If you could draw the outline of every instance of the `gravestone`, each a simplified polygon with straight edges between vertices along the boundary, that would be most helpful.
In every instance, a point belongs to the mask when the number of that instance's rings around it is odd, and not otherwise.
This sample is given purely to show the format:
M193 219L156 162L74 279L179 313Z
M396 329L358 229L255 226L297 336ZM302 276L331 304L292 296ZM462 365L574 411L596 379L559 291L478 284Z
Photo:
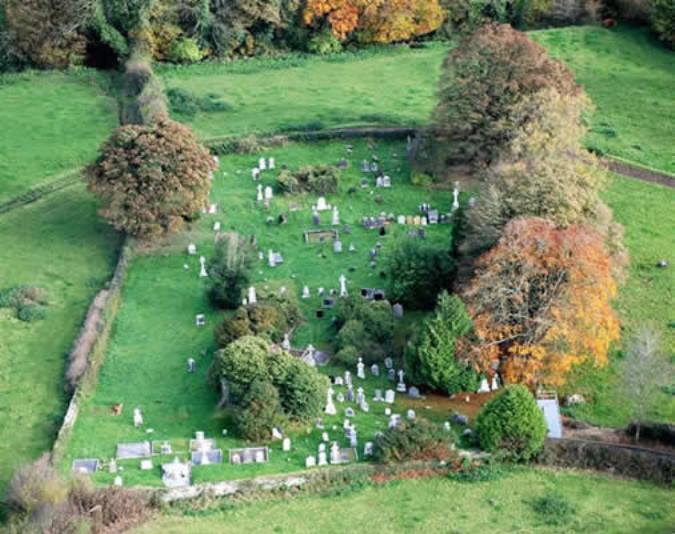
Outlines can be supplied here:
M395 401L395 391L390 389L387 389L385 393L385 397L384 402L388 404L393 404Z
M418 388L414 386L411 386L408 391L408 395L412 398L418 399L422 397L421 396Z
M404 314L404 310L402 305L399 303L397 303L392 306L392 312L394 317L398 319L402 318Z
M378 365L377 364L373 364L370 369L372 375L376 377L379 377L380 375L380 370Z
M183 463L176 457L173 462L167 463L161 465L162 475L162 481L165 486L169 488L187 487L190 486L191 480L191 464L188 462Z
M136 459L150 457L152 454L152 449L151 444L148 440L143 442L127 443L121 443L117 444L116 453L116 457L118 460L127 459Z
M75 459L72 463L71 470L73 473L82 474L90 474L94 473L98 470L99 464L99 459Z
M312 468L316 466L316 458L313 456L307 456L305 460L305 467L308 468Z

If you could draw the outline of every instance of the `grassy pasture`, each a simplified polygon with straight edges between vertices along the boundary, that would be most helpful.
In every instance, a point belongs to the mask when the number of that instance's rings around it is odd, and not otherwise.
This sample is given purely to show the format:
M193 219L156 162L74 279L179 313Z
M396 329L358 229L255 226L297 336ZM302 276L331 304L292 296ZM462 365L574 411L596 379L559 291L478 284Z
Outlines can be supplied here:
M308 321L293 338L293 346L327 346L331 334L330 317L319 320L313 316L320 303L317 287L338 288L339 273L347 275L349 291L358 291L362 287L383 287L384 282L378 274L384 263L378 259L378 269L370 269L368 251L380 240L383 246L381 254L384 258L394 236L361 229L358 222L362 216L387 212L415 214L419 203L433 199L434 205L448 210L453 199L450 191L427 192L409 184L403 143L380 144L376 150L395 187L380 192L384 201L377 205L369 187L348 196L348 187L360 184L359 162L370 153L364 141L358 141L352 155L346 154L344 143L322 143L315 145L294 145L269 151L278 161L294 169L308 163L335 163L344 155L350 158L351 168L344 172L339 194L326 198L339 206L342 223L351 226L351 234L341 236L345 252L334 255L331 245L304 244L301 231L312 228L310 204L316 200L314 196L275 197L269 211L255 205L255 184L250 179L250 169L258 159L254 156L224 157L213 184L212 201L219 203L219 214L204 217L192 230L151 254L139 256L133 260L123 292L123 301L95 394L84 403L76 424L64 468L76 457L112 458L117 442L170 439L176 449L186 450L186 441L197 430L204 430L226 449L240 445L235 436L220 437L222 428L231 426L216 410L217 393L205 382L214 347L212 331L221 315L210 309L205 296L205 282L198 277L198 257L188 257L184 248L190 240L198 244L198 254L210 255L213 239L212 222L222 220L224 229L234 229L244 235L256 235L261 250L282 251L286 263L273 269L263 259L255 269L255 284L259 291L283 286L298 296L306 283L315 295L301 305ZM195 480L238 478L264 473L302 469L306 454L315 453L321 432L315 428L307 435L304 430L290 432L295 448L289 458L275 450L268 466L211 466L194 469ZM386 423L381 404L372 404L371 414L359 414L357 420L361 445ZM125 462L125 483L159 484L158 469L150 473L139 471L137 461ZM290 202L298 203L302 210L290 213L287 225L266 224L266 218L286 211ZM427 226L428 240L442 240L449 245L450 225ZM155 429L150 435L132 426L132 409L141 406L148 427ZM365 386L370 399L376 387L386 390L387 378L370 378ZM326 421L330 435L344 443L343 432L331 431L330 425L342 425L343 413ZM187 374L184 367L190 355L198 360L198 374ZM194 323L196 313L207 312L207 327L197 328ZM124 402L124 414L120 417L110 416L111 405ZM263 183L272 184L277 172L266 172ZM103 482L112 480L111 475L103 472L96 477ZM324 211L323 227L330 227L330 216ZM346 251L352 241L358 249L353 254ZM391 233L403 233L406 227L394 227Z
M378 531L393 533L426 532L430 533L511 532L564 533L573 532L641 533L652 534L668 532L675 520L672 504L672 491L666 488L571 471L559 472L537 469L521 469L500 480L480 483L459 483L441 479L405 480L329 496L303 496L250 505L242 504L225 511L209 510L181 515L175 512L133 530L138 534L203 534L251 532L262 533L282 532L305 533L322 532L335 534L344 532L367 533ZM532 504L536 499L551 495L562 496L573 507L569 516L555 523L547 522L550 517L537 513Z
M105 92L106 75L92 70L82 70L67 73L53 72L28 72L17 74L7 74L0 76L0 169L0 202L18 195L32 187L87 164L95 157L98 146L117 124L116 101Z
M97 217L95 202L81 184L59 192L26 207L0 215L0 289L22 285L37 285L47 290L49 302L46 319L32 323L20 322L9 309L0 309L0 412L3 422L0 428L0 493L4 493L4 487L14 468L49 449L62 419L66 399L62 380L66 355L77 333L92 298L110 276L119 238Z
M531 36L545 46L553 57L564 60L576 74L577 81L584 86L595 107L586 144L609 154L675 174L675 100L672 95L675 84L675 55L659 43L648 29L622 26L612 30L587 26L532 32Z
M256 59L228 64L206 64L187 67L159 67L158 72L166 89L176 87L190 90L200 96L215 94L234 107L229 111L199 113L193 118L177 116L178 120L188 122L202 138L276 131L284 129L301 129L312 126L331 127L371 124L423 124L428 122L435 98L436 84L442 60L447 51L448 44L434 44L426 48L413 50L399 47L336 56L328 59L317 58Z

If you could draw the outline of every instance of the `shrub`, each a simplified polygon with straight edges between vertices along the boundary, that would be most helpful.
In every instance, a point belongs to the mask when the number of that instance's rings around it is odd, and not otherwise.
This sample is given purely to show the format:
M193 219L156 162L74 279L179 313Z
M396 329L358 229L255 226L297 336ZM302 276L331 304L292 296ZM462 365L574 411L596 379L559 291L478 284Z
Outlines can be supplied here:
M491 24L481 28L471 35L463 39L459 45L450 52L444 63L439 95L439 100L434 116L434 121L443 143L447 144L449 160L483 165L495 159L515 131L521 118L511 108L522 99L546 88L552 88L561 95L574 95L579 91L572 73L563 63L550 59L542 46L530 40L528 36L505 25Z
M449 394L461 391L475 391L478 384L478 375L471 369L456 360L456 343L471 330L471 321L461 300L456 296L450 296L444 291L439 297L437 306L433 315L425 320L418 338L408 346L405 355L405 362L408 375L413 383L423 384L433 389L439 389Z
M433 182L433 177L428 174L421 172L413 172L411 176L411 183L416 186L421 187L426 187L430 186Z
M0 291L0 308L4 307L11 308L14 310L18 319L25 322L31 322L44 319L46 316L46 309L47 299L46 292L41 288L33 286L20 286Z
M176 40L171 45L168 58L170 62L179 63L194 63L199 61L203 58L203 54L194 38L184 37Z
M277 184L280 190L286 193L309 192L324 195L337 192L340 178L340 171L337 167L328 165L310 165L293 172L286 169L282 170L277 179Z
M501 451L507 458L517 461L526 461L531 459L542 449L547 431L546 423L542 412L537 405L535 399L528 389L520 385L508 385L501 393L491 400L483 407L476 420L476 430L481 448L490 452Z
M534 512L548 525L554 525L556 526L566 524L576 512L575 507L569 502L567 498L562 495L556 494L549 494L542 497L535 499L531 502L531 506Z
M270 439L272 428L280 425L283 418L277 389L268 381L256 379L251 384L236 412L235 422L241 437L251 441L265 441Z
M118 128L102 146L97 161L86 169L85 178L91 191L101 198L104 204L101 213L115 228L137 237L150 238L177 230L185 220L192 218L207 204L210 185L209 175L215 168L215 162L207 150L200 146L195 136L187 127L169 120L163 120L155 124L147 125L129 125Z
M661 41L671 48L675 48L675 3L670 0L651 0L650 5L650 14L652 26Z
M450 288L454 278L455 264L449 250L434 245L405 237L397 241L390 254L387 266L389 284L388 291L388 296L392 302L399 302L409 309L431 309L435 305L437 296L441 290Z
M343 365L344 367L351 368L356 365L361 354L355 346L351 345L347 345L339 349L335 356L336 361Z
M342 49L342 45L338 39L331 33L327 31L323 31L313 35L307 42L307 48L310 53L322 55L332 54L340 52Z
M14 474L7 489L6 502L10 509L15 511L29 514L41 506L59 504L67 498L67 487L56 471L51 465L49 455L45 453L35 462L20 467Z
M232 309L236 308L242 303L242 292L249 286L251 270L256 259L255 251L250 242L236 233L225 233L216 243L213 256L209 262L209 285L207 293L210 301L213 305L221 308Z
M234 315L226 316L222 322L216 327L215 334L216 343L220 347L225 347L234 341L245 336L253 335L253 333L247 311L245 307L240 307L235 311Z
M169 88L166 93L172 113L189 117L193 117L198 111L207 112L227 111L232 109L232 105L220 99L218 95L212 93L202 97L198 97L191 91L181 88Z
M387 463L414 460L445 459L449 457L451 453L450 447L451 443L450 434L437 425L419 417L412 420L402 421L396 426L386 430L375 438L374 456L378 461Z
M343 351L346 358L355 353L363 357L366 363L375 363L392 354L394 350L394 333L396 324L390 303L386 301L368 301L359 296L353 295L339 301L335 309L335 323L339 330L336 338L338 350Z

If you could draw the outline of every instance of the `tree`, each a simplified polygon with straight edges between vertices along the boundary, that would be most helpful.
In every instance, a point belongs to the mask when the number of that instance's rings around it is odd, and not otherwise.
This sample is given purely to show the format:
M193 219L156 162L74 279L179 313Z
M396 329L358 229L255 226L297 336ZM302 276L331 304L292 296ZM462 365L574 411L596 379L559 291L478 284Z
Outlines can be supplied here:
M392 302L399 302L410 309L431 309L435 305L437 296L441 290L449 288L453 280L455 264L448 249L405 237L397 241L389 256L387 267L389 284L388 295Z
M278 391L270 382L259 379L255 379L251 384L236 412L235 422L241 436L251 441L264 441L270 439L273 428L283 422L283 418Z
M639 441L641 423L645 421L648 415L658 401L660 388L669 385L673 378L672 366L667 361L662 351L660 334L653 326L643 325L632 335L627 348L626 358L622 363L622 381L623 397L630 407L636 430L635 441Z
M538 407L534 398L528 389L520 385L510 385L503 389L496 397L492 399L483 407L476 420L476 432L482 449L491 452L500 451L511 459L518 461L526 461L532 459L542 448L545 440L547 429L543 413Z
M40 68L65 68L69 66L82 63L84 57L86 41L83 34L92 17L92 0L7 0L4 4L5 22L7 30L9 54L22 62L29 63Z
M97 161L85 170L85 178L91 191L103 200L102 215L117 229L142 238L152 238L178 229L184 221L194 217L206 206L210 185L210 174L215 168L215 162L206 149L201 146L189 128L175 122L165 119L151 125L129 125L118 128L102 146Z
M235 402L240 401L249 386L256 380L270 381L267 358L271 348L268 342L261 338L253 336L244 336L229 344L217 354L216 359L217 368L221 377L226 380Z
M208 295L209 299L215 306L230 309L235 309L242 303L242 291L249 285L251 270L256 258L255 251L248 240L235 233L226 233L220 237L216 243L213 255L209 263L209 282Z
M506 25L488 24L462 40L460 44L452 50L444 62L439 94L439 101L434 114L434 120L439 142L447 144L447 159L451 161L469 161L476 165L488 163L497 158L505 144L511 139L518 123L524 120L514 114L514 106L524 99L546 88L554 89L558 94L565 96L578 94L579 90L570 71L563 63L550 59L542 46L532 41L523 33L517 31Z
M341 41L346 39L355 32L359 41L371 43L387 43L406 40L435 31L443 22L445 16L438 0L308 0L303 14L305 25L321 24L324 20L328 25L333 35Z
M552 222L537 218L517 218L508 223L501 238L495 246L477 260L475 274L463 296L473 321L477 342L466 355L482 372L490 372L495 364L504 381L529 384L561 385L572 365L586 361L599 365L605 365L610 344L619 337L619 324L610 302L616 294L616 284L612 276L612 265L601 235L589 226L580 225L558 228Z
M456 359L456 345L461 337L469 333L471 329L471 321L462 301L456 296L443 292L439 297L434 314L424 321L419 337L406 349L405 362L408 375L413 383L422 384L451 394L456 392L474 390L477 385L477 374Z
M671 48L675 48L675 3L670 0L650 0L650 16L653 28L659 38L667 46Z

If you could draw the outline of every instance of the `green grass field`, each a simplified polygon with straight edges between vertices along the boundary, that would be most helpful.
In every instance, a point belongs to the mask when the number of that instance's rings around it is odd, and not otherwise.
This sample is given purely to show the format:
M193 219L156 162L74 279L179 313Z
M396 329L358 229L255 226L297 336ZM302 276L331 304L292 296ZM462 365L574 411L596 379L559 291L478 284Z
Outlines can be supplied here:
M627 336L636 326L646 323L654 323L663 334L663 348L666 354L675 355L675 278L672 272L672 266L675 262L675 237L672 231L675 226L675 189L622 177L614 176L612 183L604 194L604 198L613 210L616 218L625 228L625 243L630 255L629 276L624 286L620 288L616 306L623 325L622 336ZM600 370L586 369L578 384L595 402L575 408L574 412L577 416L599 425L612 426L624 426L630 421L630 414L620 395L618 369L619 357L615 355L610 366ZM668 422L675 420L675 397L664 394L659 408L652 415L653 419ZM671 267L661 269L655 266L660 259L665 259Z
M133 531L139 534L212 534L249 532L262 533L369 533L376 532L399 533L424 532L429 534L486 532L503 533L519 532L556 533L583 532L662 534L671 531L675 516L672 505L672 490L655 486L583 473L532 469L518 471L500 480L481 483L460 483L437 479L400 481L337 495L324 496L308 496L237 506L228 511L206 511L184 516L174 512ZM562 496L572 507L570 515L556 524L547 523L545 517L535 511L532 504L535 500L550 495Z
M349 159L353 165L344 174L339 193L327 199L338 204L342 223L351 226L351 234L343 235L344 253L334 254L330 245L304 244L302 231L312 228L310 207L316 196L275 197L269 211L255 204L255 184L250 177L250 169L257 161L257 156L235 156L224 158L214 181L212 201L221 203L218 215L205 216L191 232L176 237L170 245L133 260L123 292L123 300L96 392L82 407L74 432L64 468L76 457L112 458L117 442L169 439L176 449L186 450L186 441L197 430L205 430L210 437L220 437L223 426L232 428L215 409L218 398L205 379L214 346L212 333L220 314L210 309L205 296L205 282L198 277L198 257L188 257L184 248L191 239L198 244L198 253L209 256L213 241L212 222L222 220L225 229L233 229L244 235L256 235L261 251L282 251L286 263L273 269L263 260L255 269L254 278L258 291L284 286L299 297L304 283L310 287L315 297L301 302L307 321L292 339L295 347L328 345L332 332L330 317L319 320L313 316L320 303L317 287L338 288L339 273L347 275L349 291L357 292L362 287L384 287L378 273L385 263L371 270L368 252L378 240L383 243L381 257L385 257L394 235L379 236L377 231L361 229L358 222L362 216L381 213L416 214L419 203L434 199L434 205L449 210L452 196L450 191L428 192L407 183L409 173L402 143L382 144L376 149L395 186L390 190L380 190L384 202L377 204L370 189L360 189L353 195L347 195L348 188L360 182L359 162L370 153L364 141L358 141ZM244 477L259 473L302 469L306 455L315 451L321 432L315 429L308 436L304 429L291 435L297 446L290 458L275 451L269 466L213 466L195 469L195 480ZM315 145L293 145L268 151L278 162L293 169L308 163L335 163L346 154L344 143L322 143ZM359 415L362 444L387 422L381 405L373 405L373 413ZM137 461L125 463L126 482L159 484L158 468L151 473L139 471ZM427 240L442 240L449 246L450 225L427 226ZM146 426L154 429L152 436L132 426L132 409L138 405L144 410ZM266 224L267 216L278 217L293 201L303 209L289 213L288 225ZM387 379L371 379L365 387L371 398L375 387L386 389ZM192 375L185 372L186 359L192 355L198 360L199 373ZM110 416L110 407L116 403L124 403L125 411L122 417ZM194 323L196 313L207 312L207 327L197 328ZM218 441L226 449L241 443L232 435ZM264 184L273 184L276 171L264 175ZM405 233L406 227L394 225L391 235ZM326 422L341 425L342 414ZM96 476L103 481L111 481L111 475L103 473ZM330 216L324 213L324 227L330 227ZM346 252L351 242L358 248L355 253Z
M675 84L675 55L660 44L647 28L638 29L624 26L611 30L595 27L573 27L535 32L529 34L546 47L552 56L563 60L571 67L591 98L595 107L591 130L586 141L587 145L619 157L675 174L675 100L672 95Z
M49 302L46 320L30 323L20 322L9 309L0 309L0 412L3 422L0 428L0 493L4 493L4 487L13 469L49 449L62 420L66 400L62 380L66 355L77 333L92 298L110 276L113 266L118 237L97 217L94 200L80 184L54 194L29 206L0 215L0 289L20 285L37 285L47 290Z
M202 138L276 131L283 129L302 129L310 125L326 127L372 124L423 124L428 122L433 105L440 65L448 49L448 44L433 44L427 48L411 50L401 47L337 56L331 59L311 58L282 59L278 60L259 59L229 64L208 64L177 68L158 68L166 89L178 87L191 90L200 97L211 93L222 98L233 106L232 111L199 113L194 118L176 117L189 123Z
M98 146L117 124L116 100L105 93L106 75L90 70L83 70L69 73L49 72L30 72L0 76L0 122L3 126L0 130L0 202L13 197L36 185L50 180L67 171L75 170L88 163L95 157Z
M401 48L359 53L355 57L341 56L328 60L317 58L258 59L230 64L207 64L185 67L162 67L158 69L165 87L188 89L200 97L212 95L233 105L230 111L199 112L193 117L175 116L179 120L189 123L202 138L313 127L329 127L380 124L428 124L435 102L436 87L441 63L450 45L439 43L422 50ZM530 32L531 36L545 46L550 54L567 62L592 99L595 108L586 144L606 153L675 174L675 154L672 141L675 137L675 101L672 97L672 88L675 84L675 57L652 37L648 30L623 26L613 30L588 26Z

